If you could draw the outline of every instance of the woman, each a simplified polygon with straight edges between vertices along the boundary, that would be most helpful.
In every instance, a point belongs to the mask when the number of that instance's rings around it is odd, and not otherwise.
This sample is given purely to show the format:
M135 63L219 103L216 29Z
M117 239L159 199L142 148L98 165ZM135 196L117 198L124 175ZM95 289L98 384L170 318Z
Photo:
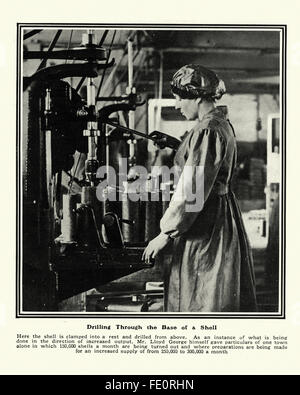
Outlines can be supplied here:
M165 311L202 312L256 312L256 302L252 256L237 202L230 186L237 155L235 135L231 125L222 111L215 107L215 101L221 98L225 91L224 84L215 73L199 65L187 65L176 71L171 83L171 88L176 100L176 107L189 120L197 120L196 124L181 143L174 160L181 171L181 175L174 196L176 196L179 185L181 190L180 199L173 198L160 223L161 233L149 243L144 252L144 259L148 261L154 258L173 240L173 255L165 290ZM189 203L187 197L191 188L198 191L196 183L204 179L204 186L201 191L204 203L195 210L187 209ZM189 176L183 177L187 167Z

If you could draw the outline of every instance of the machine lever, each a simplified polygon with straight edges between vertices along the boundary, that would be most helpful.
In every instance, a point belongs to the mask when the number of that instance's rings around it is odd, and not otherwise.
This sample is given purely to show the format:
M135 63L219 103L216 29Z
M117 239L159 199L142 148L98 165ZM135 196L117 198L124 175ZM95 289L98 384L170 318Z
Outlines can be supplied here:
M157 131L152 132L150 135L146 135L146 134L115 123L110 121L111 120L106 120L105 123L109 125L117 128L125 132L134 134L141 137L151 140L161 148L169 147L175 150L178 148L181 142L178 139L164 133Z

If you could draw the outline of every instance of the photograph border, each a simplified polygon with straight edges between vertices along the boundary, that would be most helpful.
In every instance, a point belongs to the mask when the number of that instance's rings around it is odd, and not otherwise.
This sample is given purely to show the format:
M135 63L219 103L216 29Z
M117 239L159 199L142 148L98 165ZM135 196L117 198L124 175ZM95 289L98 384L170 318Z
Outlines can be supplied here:
M286 319L286 313L286 110L287 48L287 24L178 24L122 23L29 23L17 22L16 73L16 220L16 268L15 287L16 305L15 318L78 318L82 319L101 318L108 319L117 318L136 319L134 318L182 319L190 318L199 319ZM34 29L38 27L51 28L68 28L72 29L81 28L95 29L108 28L114 29L123 28L133 29L137 28L156 29L202 29L226 28L234 30L243 29L280 30L282 39L280 64L281 74L281 143L281 180L280 191L281 213L280 239L281 263L280 272L281 286L278 293L280 311L276 312L246 313L171 313L164 312L158 313L120 313L80 312L76 313L60 312L23 312L21 306L21 274L22 264L21 259L22 255L21 234L21 211L22 201L21 190L22 176L21 172L22 148L20 144L22 125L21 91L22 49L22 28Z

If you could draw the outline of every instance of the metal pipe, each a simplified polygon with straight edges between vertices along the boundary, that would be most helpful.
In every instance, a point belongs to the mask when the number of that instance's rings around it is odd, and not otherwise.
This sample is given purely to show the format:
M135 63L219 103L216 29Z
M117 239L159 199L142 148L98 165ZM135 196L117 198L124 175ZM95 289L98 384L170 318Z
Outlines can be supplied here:
M95 87L93 78L88 78L87 83L87 104L90 108L90 106L95 106ZM95 138L93 135L89 135L91 136L88 136L88 154L87 159L96 159L96 143ZM93 122L89 122L88 125L88 129L93 129Z
M76 230L76 216L75 212L76 208L76 199L77 199L76 195L64 194L63 197L63 218L61 223L61 227L63 242L66 243L71 243L75 242Z
M106 69L105 67L104 69L101 78L101 80L98 89L96 97L96 101L98 100L103 83L105 75ZM116 30L115 29L112 39L108 53L107 59L106 60L106 64L108 64L112 49L111 49L115 38L116 32Z
M95 182L98 165L97 155L96 150L97 144L97 140L100 133L98 129L98 124L96 121L94 114L95 114L96 96L96 89L93 78L88 77L87 82L87 103L89 111L91 115L88 120L87 125L87 129L83 133L88 139L88 149L87 158L85 162L85 174L90 186L94 186ZM93 45L94 39L93 30L87 29L87 39L88 45Z
M109 125L105 125L105 140L106 158L106 165L107 179L109 183L110 181L110 148L108 140L109 138Z
M88 106L92 106L95 105L95 87L94 83L93 78L88 78L87 85L87 104Z
M53 203L52 184L52 132L50 127L49 124L48 118L51 113L51 91L48 87L46 90L45 105L46 126L45 135L45 144L46 166L46 177L47 187L49 206L51 207Z
M133 86L133 43L131 39L128 39L128 87L131 89Z
M95 148L96 150L95 145L95 137L93 136L89 136L88 139L88 157L86 158L91 159L95 159L96 157Z
M158 100L159 98L158 104L156 108L156 117L155 128L156 130L160 130L161 116L161 103L160 99L162 99L163 85L163 53L164 52L160 51L160 61L159 74L158 93Z
M23 40L25 40L31 37L32 37L42 31L43 30L38 30L34 29L36 30L32 30L26 33L24 33Z
M128 81L127 94L134 93L133 80L133 43L132 39L128 39ZM129 148L129 163L132 167L133 166L135 161L135 144L133 139L128 140ZM134 111L129 111L128 118L129 128L134 129L135 125L135 115Z
M102 36L98 45L99 46L101 47L103 44L109 31L110 30L105 30Z
M113 78L116 73L117 70L121 64L125 56L128 55L128 40L123 51L123 53L120 60L119 61L108 77L103 87L103 91L106 92L107 89L111 84ZM110 96L112 95L119 84L123 79L127 72L126 70L121 76L119 79L119 81L117 83L113 88L108 96ZM136 31L132 38L132 34L129 38L133 39L136 33ZM139 52L135 55L134 59L135 59Z
M58 30L55 35L49 46L47 50L47 53L50 53L52 51L56 44L62 32L62 30ZM43 59L37 70L38 71L45 67L47 62L47 58L46 58L44 59Z

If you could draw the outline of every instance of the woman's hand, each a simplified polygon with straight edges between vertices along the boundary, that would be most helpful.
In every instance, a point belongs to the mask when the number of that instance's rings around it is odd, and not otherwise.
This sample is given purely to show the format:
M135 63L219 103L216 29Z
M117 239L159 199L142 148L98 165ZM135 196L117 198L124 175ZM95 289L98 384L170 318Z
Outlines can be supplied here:
M161 233L157 236L157 237L150 241L146 248L145 249L143 254L142 259L146 261L146 263L149 263L151 259L154 259L160 251L161 251L166 247L170 240L170 239L167 234Z

